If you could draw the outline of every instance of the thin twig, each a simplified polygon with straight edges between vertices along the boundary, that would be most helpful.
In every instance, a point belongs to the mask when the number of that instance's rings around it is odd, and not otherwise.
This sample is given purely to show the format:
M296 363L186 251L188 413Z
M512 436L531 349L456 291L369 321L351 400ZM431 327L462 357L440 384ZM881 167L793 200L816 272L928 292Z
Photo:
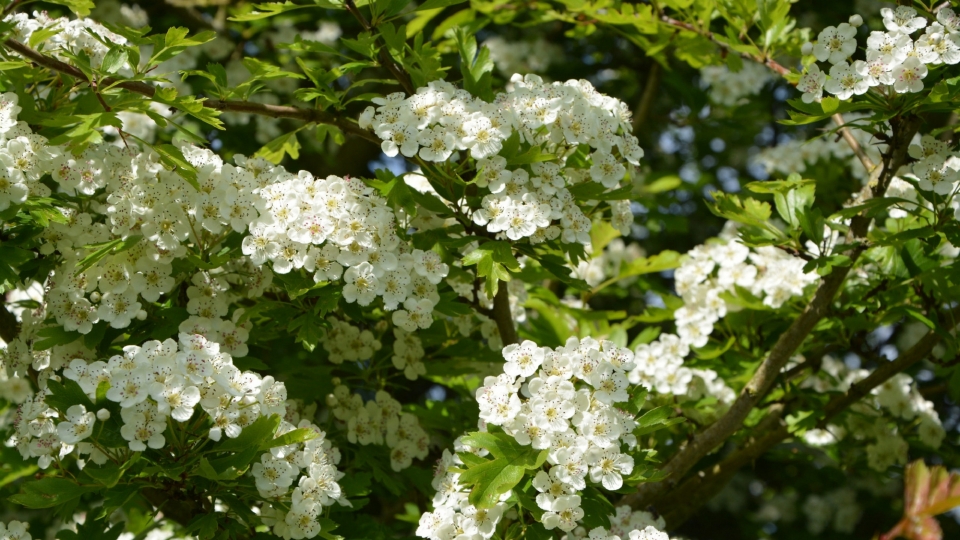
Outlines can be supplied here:
M868 174L872 174L876 166L853 135L851 131L847 126L843 116L839 113L835 113L831 118L838 127L838 130L844 139L851 148L866 170Z
M390 55L386 44L380 36L376 34L377 41L384 43L380 46L379 53L381 64L388 69L409 95L413 95L415 90L408 74L399 66L394 61ZM353 0L345 0L344 6L357 20L366 32L375 33L376 29L366 18Z
M670 26L696 33L708 39L729 53L736 54L742 58L766 66L778 75L785 78L792 71L766 55L755 55L745 52L739 52L732 49L730 45L720 40L711 32L688 23L671 18L667 16L662 16L660 21ZM840 114L835 114L832 119L841 127L840 132L844 139L860 160L869 173L874 172L876 166L865 153L857 140L853 137ZM788 83L795 86L797 84L788 80Z
M659 89L660 78L662 69L659 63L654 61L649 71L641 100L633 117L633 129L635 133L646 122Z
M684 21L680 21L664 15L660 18L663 23L676 28L694 32L711 41L725 50L729 53L736 54L744 59L760 63L771 69L780 76L785 76L791 72L791 70L778 63L770 57L765 55L753 55L749 53L736 51L728 44L718 39L715 34L704 28L700 28Z

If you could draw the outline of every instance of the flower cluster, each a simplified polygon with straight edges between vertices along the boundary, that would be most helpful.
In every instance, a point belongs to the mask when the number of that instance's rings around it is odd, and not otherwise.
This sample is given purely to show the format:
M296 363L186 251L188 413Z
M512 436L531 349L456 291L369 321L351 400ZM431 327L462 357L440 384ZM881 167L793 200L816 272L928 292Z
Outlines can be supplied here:
M433 499L434 511L422 513L416 535L432 540L450 540L466 538L474 540L488 539L494 536L499 523L516 519L516 513L510 509L508 503L500 502L489 508L478 508L467 501L468 492L459 480L464 464L458 454L445 449L436 470L432 485L436 492ZM656 517L646 511L633 511L627 506L616 507L616 514L609 516L610 528L596 527L589 532L589 540L669 540L669 536L664 533L665 523L662 517ZM568 518L584 516L582 510L578 508L580 497L576 495L568 495L569 491L549 473L540 471L533 484L541 492L537 497L537 503L551 499L566 507L559 512L544 512L543 524L547 529L554 528L547 524L557 521L552 514L563 515ZM560 539L570 540L587 536L586 531L575 523L567 530L567 523L561 519L562 527L566 532ZM464 444L461 436L453 443L458 453L477 451ZM547 491L542 491L541 486L546 486Z
M848 143L830 138L819 137L807 140L795 139L779 143L775 146L765 148L751 158L752 162L758 164L769 174L778 174L785 178L794 173L802 173L822 160L836 159L848 163L850 171L860 180L866 180L870 173L856 156ZM864 131L850 126L863 117L855 113L843 115L849 130L874 164L881 162L881 153L886 146L878 143L874 137Z
M947 435L934 405L920 394L912 378L901 372L873 390L870 397L854 406L844 417L841 423L829 425L824 429L813 429L806 432L803 437L807 443L817 446L834 444L850 436L861 446L868 440L875 441L865 447L867 460L870 467L881 472L896 464L907 463L909 446L904 437L904 429L914 432L922 444L933 449L938 449ZM822 361L822 367L817 376L806 380L803 385L818 392L846 391L854 384L867 377L871 373L864 369L850 369L844 363L825 355Z
M738 71L733 71L727 66L705 66L700 71L702 85L709 88L709 95L712 102L729 107L739 105L744 98L758 94L775 76L763 65L752 62L745 62Z
M450 270L434 251L409 250L396 233L396 217L386 201L360 180L330 176L325 179L316 179L306 171L293 175L278 167L248 169L223 165L221 171L211 170L211 177L239 178L253 182L249 196L239 198L235 207L239 213L241 203L246 213L237 224L249 222L249 233L243 240L242 249L255 265L271 262L273 271L282 274L303 268L314 273L315 282L342 281L344 300L366 306L381 296L385 309L392 311L395 324L410 331L431 326L433 308L439 300L437 286ZM215 158L214 154L203 151L211 161ZM221 214L214 212L214 220ZM257 176L262 184L257 187Z
M687 369L682 363L692 347L704 347L707 343L716 323L735 307L724 298L728 294L736 294L736 287L741 287L763 300L764 305L777 309L791 297L802 294L805 287L817 280L816 274L803 273L804 261L771 247L763 247L752 250L736 240L702 245L688 252L688 257L675 272L675 285L685 304L674 312L678 334L663 333L651 343L637 346L634 357L635 367L629 372L629 381L661 394L670 394L696 400L707 395L714 396L724 403L730 403L736 395L711 369Z
M960 155L951 150L951 145L930 135L923 135L917 143L909 146L908 153L915 161L912 166L912 174L905 177L915 180L919 188L926 191L932 191L939 195L952 195L956 192L960 178Z
M29 524L14 520L13 520L6 524L0 522L0 540L32 540L32 537L27 530Z
M429 436L420 425L418 419L412 414L401 411L401 404L383 390L377 392L374 400L365 402L359 394L351 393L346 386L338 385L332 394L327 397L327 404L331 409L335 418L346 425L348 439L351 443L385 445L390 449L390 464L393 471L399 471L411 466L413 458L424 459L428 454Z
M731 403L735 397L735 393L720 379L715 371L709 369L689 368L684 366L684 360L690 351L690 343L682 337L674 334L664 333L649 344L641 344L636 347L634 355L635 366L627 375L631 384L639 385L658 394L675 396L694 401L706 396L714 396L722 403Z
M574 270L577 276L585 281L591 286L597 286L609 278L617 276L620 272L621 266L643 256L644 252L638 243L627 244L620 238L616 238L607 245L603 251L598 254L594 254L590 260L581 260ZM635 280L621 280L621 285L625 282ZM592 249L587 248L587 254L591 253Z
M105 222L98 214L63 209L66 223L55 223L44 232L43 254L59 252L63 259L50 282L49 311L66 330L88 334L99 320L115 328L126 328L134 318L146 317L141 301L154 302L174 288L173 260L190 256L200 246L216 246L231 232L246 233L241 250L256 267L269 262L273 272L285 273L302 268L314 273L315 282L342 280L344 299L366 305L381 296L395 323L409 332L431 326L433 308L438 301L437 286L450 270L435 251L408 250L396 233L395 217L385 200L359 180L334 177L319 180L303 170L296 176L261 159L235 158L239 166L226 164L209 150L184 145L184 155L198 171L199 192L160 164L157 154L106 145L91 146L77 158L60 147L50 146L15 117L19 111L16 95L8 92L0 102L0 140L8 149L0 154L0 174L0 204L21 204L29 194L49 195L49 190L37 181L43 174L51 174L63 190L91 196L106 188ZM225 319L234 296L227 276L211 271L194 274L189 291L188 313L203 320L191 320L186 327L203 327L237 354L245 348L245 330ZM270 270L254 270L242 283L259 293L271 280ZM86 266L83 262L105 248L123 245Z
M34 12L32 17L25 13L14 13L4 18L5 23L12 24L11 37L23 43L27 43L36 31L56 27L58 31L50 35L44 35L43 52L64 61L69 61L68 55L85 54L90 60L90 66L100 66L109 48L109 44L126 44L127 40L122 36L112 32L102 25L88 18L70 19L65 17L53 19L45 12Z
M547 529L574 530L584 515L580 492L586 488L588 480L609 490L619 489L634 467L633 457L622 451L622 446L635 447L636 439L632 434L635 424L633 416L614 407L615 403L628 401L626 370L633 368L633 352L610 342L570 338L564 346L556 349L543 348L530 341L504 347L504 373L496 377L487 377L477 392L481 424L500 426L521 445L548 451L546 459L549 469L537 472L532 484L539 493L535 500L543 511L542 524ZM434 499L435 512L422 515L418 535L436 540L453 538L447 535L465 526L473 533L489 539L506 506L502 503L485 511L468 504L457 473L451 469L462 466L457 456L445 451L434 483L437 493ZM458 439L459 451L464 444Z
M393 354L391 359L395 368L403 371L405 377L410 380L415 380L426 373L426 368L422 360L425 355L421 339L416 334L407 332L399 328L394 328L393 332L395 339L392 350Z
M803 294L804 288L818 280L816 273L803 272L805 261L776 248L767 246L752 249L735 240L725 242L701 245L688 252L688 259L675 271L676 289L685 302L674 314L681 339L695 347L701 347L705 345L715 322L724 316L730 307L723 297L726 293L735 294L737 286L747 290L754 296L762 299L764 305L778 310L788 299Z
M501 74L506 77L516 73L542 73L548 69L553 59L562 56L562 50L555 44L541 38L531 41L509 41L500 36L493 36L483 41L482 45L489 50L490 58L494 63Z
M46 139L33 133L25 123L17 120L21 109L18 96L13 93L0 94L0 211L8 210L9 206L24 203L30 195L39 196L49 196L51 191L38 180L48 172L44 167L45 162L55 157L55 153L50 151Z
M261 518L264 524L272 528L273 534L288 540L292 539L315 538L321 531L321 525L317 519L325 507L338 503L350 507L350 502L345 499L338 481L345 475L336 468L341 459L340 452L326 438L326 434L304 418L297 427L315 432L317 437L304 442L275 447L262 455L260 461L254 464L251 470L258 492L264 499L289 501L289 504L266 504L261 510ZM294 430L292 424L283 421L277 435Z
M400 92L376 99L377 108L369 107L360 118L360 126L373 130L383 141L382 149L389 157L399 154L429 162L446 162L456 151L464 151L477 161L478 172L474 182L483 192L482 205L469 216L475 224L511 240L530 238L534 243L561 238L564 242L589 244L591 221L577 205L568 187L591 180L607 188L615 188L628 172L621 160L637 165L644 153L630 131L629 109L623 102L600 94L585 80L546 84L539 77L514 75L512 90L497 95L493 103L487 103L444 81L435 81L408 97ZM539 148L551 159L509 169L507 159L499 155L510 136L518 136L522 142ZM592 150L579 167L567 160L581 145ZM616 204L614 214L629 215L629 205Z
M375 352L383 348L381 343L370 330L363 330L347 322L329 316L327 320L331 327L325 330L321 342L328 355L328 359L335 364L339 364L345 361L350 362L369 360Z
M875 87L889 88L898 93L915 93L921 91L930 66L946 64L950 65L960 63L960 17L950 8L939 9L936 22L931 23L910 6L881 9L885 31L872 31L867 40L865 60L848 61L857 50L856 32L863 21L859 15L852 16L849 22L822 29L815 44L804 45L804 54L813 54L817 61L830 63L829 76L816 64L811 64L801 78L797 88L803 92L802 101L809 103L820 99L824 90L844 101L854 95L861 95ZM914 40L911 36L922 29L926 30Z
M824 532L830 524L838 532L846 534L852 534L856 525L860 519L862 512L862 507L856 502L856 491L849 487L843 487L822 495L814 494L809 495L804 502L802 508L808 519L807 528L810 533L818 536Z
M88 362L82 359L73 359L61 376L76 383L93 403L106 387L105 398L119 405L122 424L119 431L131 451L144 451L148 448L158 449L165 446L169 417L181 424L191 419L198 404L212 423L207 436L218 441L224 435L233 439L262 415L286 414L286 388L271 376L262 377L252 372L244 372L234 366L230 355L220 351L218 344L198 335L180 334L179 340L149 341L141 346L126 346L122 354L105 361ZM96 421L108 421L112 414L107 407L93 412L81 404L72 405L62 417L47 405L45 400L48 390L21 405L15 424L17 448L25 459L36 458L44 469L55 459L75 450L98 464L105 463L109 456L104 448L83 442L93 434ZM44 376L55 377L49 370Z

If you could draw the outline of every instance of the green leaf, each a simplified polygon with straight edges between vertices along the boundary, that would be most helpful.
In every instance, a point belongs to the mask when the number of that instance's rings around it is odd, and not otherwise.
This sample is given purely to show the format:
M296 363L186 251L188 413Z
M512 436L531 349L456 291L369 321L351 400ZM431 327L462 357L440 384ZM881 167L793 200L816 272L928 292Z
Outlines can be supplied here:
M477 276L486 278L486 286L488 295L492 297L497 293L498 281L507 281L511 280L510 270L519 271L519 263L513 254L511 245L504 241L491 241L482 244L476 249L463 257L462 262L464 266L477 265Z
M493 93L491 87L491 74L495 65L490 58L489 48L482 47L478 55L476 38L467 27L462 26L455 29L454 34L457 43L461 61L461 69L464 79L464 88L472 94L488 101L493 101Z
M241 452L252 448L259 451L262 446L272 440L277 428L280 424L281 419L278 414L269 416L262 416L249 426L245 427L237 438L221 440L219 444L213 448L212 452Z
M69 529L64 529L57 532L56 540L117 540L128 524L128 521L117 523L111 527L108 519L103 518L93 519L92 515L88 514L88 517L83 524L78 524L76 533Z
M378 28L386 46L391 55L399 61L403 58L405 49L406 33L404 26L396 27L391 23L384 23Z
M296 10L307 8L316 8L321 6L306 4L295 4L289 1L281 2L272 2L253 5L253 11L232 16L227 20L238 22L246 22L260 20Z
M821 101L822 110L824 114L828 115L832 115L836 112L840 105L840 100L835 97L824 97Z
M358 35L357 39L353 39L341 38L340 41L345 46L367 58L373 59L376 55L376 46L377 36L372 34L369 32L363 32Z
M125 469L118 464L109 462L101 466L91 465L86 466L82 472L98 483L102 484L105 488L111 488L116 485L122 476Z
M641 189L647 193L654 194L673 190L682 185L682 179L676 175L668 175L657 179L649 183L642 184ZM735 55L730 55L731 57L735 57Z
M255 157L262 157L272 163L279 164L288 153L292 159L298 159L301 146L297 137L297 131L304 128L302 126L296 130L287 132L272 140L265 145L256 152Z
M664 422L671 415L672 409L668 406L660 406L649 411L642 416L637 421L637 427L643 428Z
M672 408L668 406L662 406L651 410L646 413L637 420L637 428L633 431L636 436L648 434L685 421L683 417L668 418L673 412Z
M119 46L115 46L110 48L104 57L100 70L107 73L115 73L127 63L128 58L128 54L126 49Z
M95 6L94 1L92 0L48 0L48 2L68 7L72 11L79 17L87 17Z
M63 478L44 478L39 480L23 484L19 493L10 497L10 501L32 509L49 508L60 505L80 497L85 494L102 490L102 486L82 486L70 480Z
M200 187L197 178L197 172L193 165L189 163L178 148L170 144L161 144L152 146L159 156L162 164L174 171L192 186L199 191Z
M64 413L73 405L83 405L89 411L95 410L95 406L77 382L66 378L59 382L52 380L48 381L48 388L50 392L44 400L50 406Z
M462 3L468 0L428 0L416 7L415 11L422 11L435 9L442 8Z
M784 239L786 235L769 222L772 210L769 203L751 198L742 199L736 195L714 192L715 202L706 204L711 212L718 216L751 226L740 231L743 238L753 241L763 240L768 241L775 241Z
M527 469L539 469L546 459L547 450L538 451L528 446L522 446L510 436L503 433L490 433L474 432L463 438L465 444L486 449L496 458L476 464L460 472L460 481L473 486L468 497L469 502L479 508L491 508L498 502L501 495L514 488L523 478Z
M305 442L316 438L319 435L313 430L305 428L298 428L273 439L270 441L261 445L260 450L265 451L275 447L283 446Z
M216 37L216 32L209 30L200 32L191 37L187 37L189 32L187 28L179 27L171 27L164 36L152 36L155 48L155 50L148 62L148 66L153 66L161 63L177 55L187 48L201 45L210 41Z
M62 31L59 24L57 24L44 28L42 27L33 32L28 40L28 45L33 48L37 48L38 45L44 43L50 38L58 34Z
M139 243L142 238L139 234L124 239L120 238L97 244L89 244L82 247L86 249L94 249L94 251L79 261L74 274L80 274L96 264L110 254L119 253L130 249Z
M598 527L610 528L610 523L609 516L616 514L616 510L609 500L600 493L600 491L592 487L589 487L581 493L581 507L585 513L582 522L583 526L588 530Z
M44 338L34 342L33 347L34 350L46 350L58 345L65 345L74 342L83 335L76 331L66 331L62 326L54 325L42 329L37 332L38 337Z
M807 211L813 204L815 197L815 181L802 179L796 174L791 174L787 180L782 181L752 182L746 186L749 190L759 193L773 194L778 214L795 229L801 225L801 214Z

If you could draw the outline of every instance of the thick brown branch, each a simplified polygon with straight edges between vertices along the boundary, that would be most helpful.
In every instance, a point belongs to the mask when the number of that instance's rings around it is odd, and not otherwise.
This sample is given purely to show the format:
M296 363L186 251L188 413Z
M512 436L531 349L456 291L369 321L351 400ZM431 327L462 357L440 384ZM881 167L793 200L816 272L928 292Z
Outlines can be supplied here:
M671 527L678 526L691 517L698 509L723 488L740 468L754 461L771 448L790 436L788 427L780 421L782 409L773 407L756 431L761 435L749 439L743 446L710 469L688 478L679 486L662 499L658 507ZM816 427L823 430L833 418L871 393L873 389L881 385L895 375L908 369L928 356L941 340L941 336L932 331L893 361L885 361L867 377L852 385L845 393L830 400L825 407L823 414ZM952 322L960 315L960 308L955 308L946 319ZM775 427L766 429L761 425L771 419Z
M622 502L636 508L643 508L658 501L678 484L682 478L701 459L715 449L738 430L749 413L769 391L786 364L817 324L827 313L836 295L853 265L866 248L862 241L866 235L872 219L861 214L852 219L848 241L856 246L847 252L851 260L850 265L836 268L822 280L811 302L785 332L780 337L727 412L714 423L698 433L669 460L662 469L667 475L666 479L641 485L637 492L626 496ZM906 150L909 142L919 127L919 120L915 118L895 118L890 120L893 133L889 154L884 156L884 168L872 191L873 196L882 195L889 181L907 158Z
M345 132L360 136L377 144L381 142L375 134L361 128L354 122L325 111L290 106L272 105L245 101L225 100L203 100L203 106L222 111L249 113L277 118L288 118L336 126ZM41 53L13 39L8 39L3 42L4 46L37 64L50 70L65 74L91 84L86 75L76 67ZM118 87L153 99L157 88L151 84L141 81L119 80L107 77L98 82L100 88Z

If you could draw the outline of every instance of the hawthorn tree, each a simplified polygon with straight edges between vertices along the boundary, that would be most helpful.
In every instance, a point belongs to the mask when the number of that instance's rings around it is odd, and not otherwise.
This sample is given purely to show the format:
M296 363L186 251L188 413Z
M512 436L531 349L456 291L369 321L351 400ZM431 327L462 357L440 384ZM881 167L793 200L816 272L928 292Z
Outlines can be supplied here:
M668 540L672 538L949 538L960 529L945 513L960 504L958 439L960 368L957 357L960 158L955 133L960 130L960 17L950 2L706 0L520 2L509 0L301 0L266 3L235 1L0 0L0 325L1 539L346 538Z

